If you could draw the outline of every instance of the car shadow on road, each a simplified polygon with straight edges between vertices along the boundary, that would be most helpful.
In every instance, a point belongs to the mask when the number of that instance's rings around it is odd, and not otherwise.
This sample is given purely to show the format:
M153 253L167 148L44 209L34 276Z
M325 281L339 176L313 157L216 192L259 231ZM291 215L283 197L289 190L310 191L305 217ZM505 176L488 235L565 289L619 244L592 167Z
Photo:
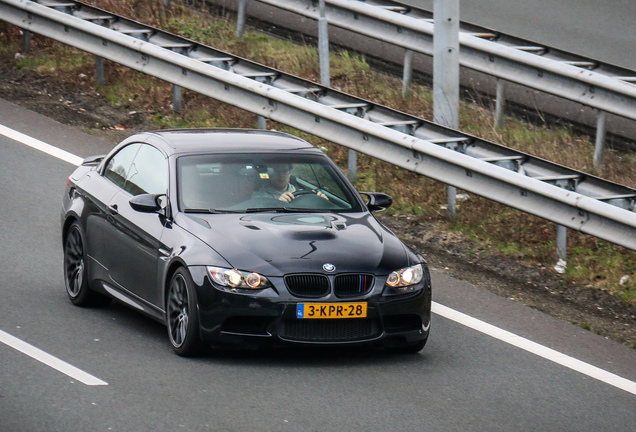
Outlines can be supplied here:
M359 367L369 363L375 367L384 364L394 366L398 364L405 365L409 364L420 363L427 360L428 356L425 349L417 354L401 354L386 351L382 348L356 345L348 346L304 346L279 346L256 349L248 349L221 347L212 347L204 352L198 357L199 361L237 365L273 367L288 366L313 368L318 367L343 368L354 366Z

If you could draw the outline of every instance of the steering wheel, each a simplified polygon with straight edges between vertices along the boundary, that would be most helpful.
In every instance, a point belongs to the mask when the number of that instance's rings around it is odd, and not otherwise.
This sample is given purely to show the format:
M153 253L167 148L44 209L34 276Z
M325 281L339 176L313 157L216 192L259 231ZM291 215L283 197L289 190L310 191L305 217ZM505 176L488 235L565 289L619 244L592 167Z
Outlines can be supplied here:
M320 209L325 210L332 209L336 209L339 207L330 201L318 195L312 190L299 190L301 191L294 191L295 199L289 204L293 207L309 209Z
M311 190L308 190L304 189L302 190L295 190L293 193L293 194L295 198L300 196L312 194L315 194L315 192Z

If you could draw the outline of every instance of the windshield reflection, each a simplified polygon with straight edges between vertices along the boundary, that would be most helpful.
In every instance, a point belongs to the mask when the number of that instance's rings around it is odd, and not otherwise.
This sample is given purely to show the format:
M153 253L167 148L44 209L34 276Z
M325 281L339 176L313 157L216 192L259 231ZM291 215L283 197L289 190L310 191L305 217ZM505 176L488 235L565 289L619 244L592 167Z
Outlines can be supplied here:
M181 210L190 213L211 213L296 212L314 212L337 211L355 212L362 211L360 203L340 172L326 156L318 155L277 154L211 155L182 156L177 163L179 204Z

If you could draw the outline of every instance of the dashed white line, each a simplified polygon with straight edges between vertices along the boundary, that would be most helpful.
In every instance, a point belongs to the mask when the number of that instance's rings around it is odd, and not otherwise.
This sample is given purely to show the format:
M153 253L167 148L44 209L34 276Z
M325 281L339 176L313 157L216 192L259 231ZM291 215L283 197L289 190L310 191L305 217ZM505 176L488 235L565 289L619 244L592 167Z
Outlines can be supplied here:
M83 159L73 154L31 137L2 125L0 125L0 134L38 150L74 165L78 166L82 163Z
M507 343L543 358L615 387L636 395L636 382L631 381L612 373L532 341L435 302L433 302L433 312L448 319ZM16 131L0 125L0 133L16 141L20 142L75 165L81 164L82 158ZM103 381L90 377L104 384L88 384L91 385L106 385ZM5 332L0 331L0 335ZM59 362L65 363L55 359Z
M448 319L507 343L543 358L615 387L636 395L636 382L631 381L612 373L527 339L455 310L443 305L433 302L433 312Z
M68 376L89 386L103 386L108 385L108 383L83 371L78 368L31 345L1 330L0 331L0 342L1 342L54 369L67 375Z

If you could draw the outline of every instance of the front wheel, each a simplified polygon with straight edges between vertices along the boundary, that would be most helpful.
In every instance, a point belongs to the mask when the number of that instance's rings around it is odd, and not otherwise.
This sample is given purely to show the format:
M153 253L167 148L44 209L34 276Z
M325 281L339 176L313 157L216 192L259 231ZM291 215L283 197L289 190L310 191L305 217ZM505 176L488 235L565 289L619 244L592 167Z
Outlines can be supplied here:
M87 260L87 256L83 232L78 223L74 222L69 229L64 244L64 271L66 291L69 298L72 303L77 306L95 306L104 305L110 302L109 298L97 292L90 290L88 281Z
M195 356L199 351L201 342L199 334L199 321L198 317L196 295L194 289L194 285L188 272L183 268L179 268L174 274L171 279L168 287L166 313L167 317L167 325L170 342L176 354L184 357Z

